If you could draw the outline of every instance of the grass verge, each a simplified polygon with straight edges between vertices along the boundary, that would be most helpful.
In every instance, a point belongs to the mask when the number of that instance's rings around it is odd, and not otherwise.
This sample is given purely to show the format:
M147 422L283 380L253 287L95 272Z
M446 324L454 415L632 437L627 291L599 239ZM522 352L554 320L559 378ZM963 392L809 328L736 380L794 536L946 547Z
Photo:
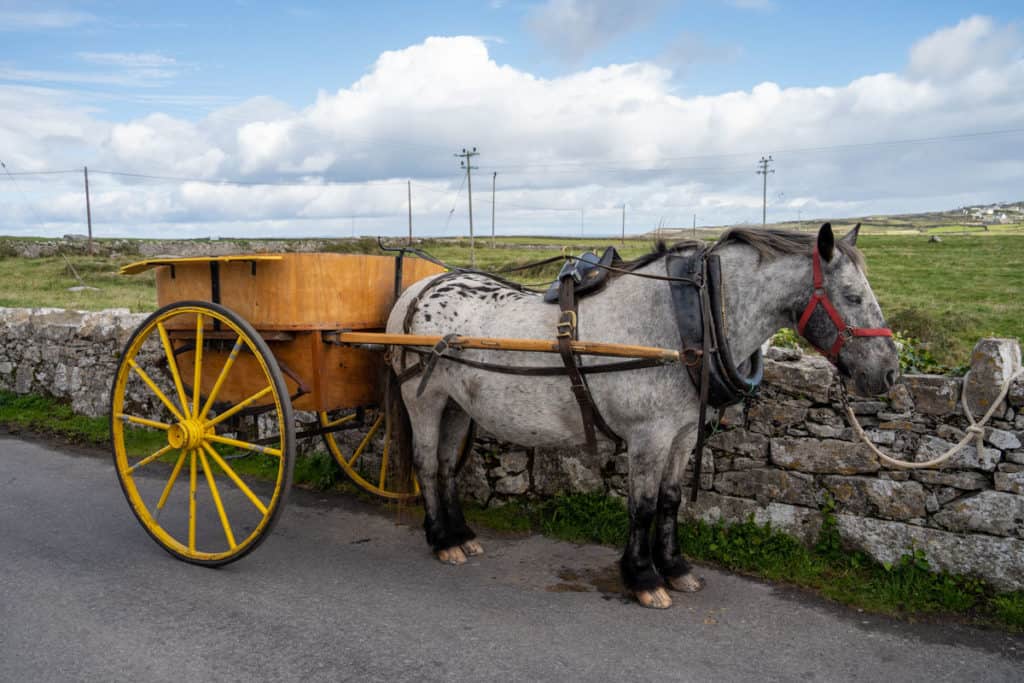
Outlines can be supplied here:
M981 579L932 571L922 550L916 550L892 565L882 565L863 553L844 549L839 536L831 503L823 507L824 521L818 542L810 549L791 536L752 521L729 525L694 522L680 525L679 541L685 556L745 574L808 588L838 603L904 618L943 617L1024 632L1024 592L998 593ZM543 502L517 501L501 507L466 506L466 518L473 524L508 533L540 533L567 541L623 546L628 533L628 512L620 499L599 495L565 495ZM109 444L109 420L75 415L67 404L39 396L20 396L0 390L0 427L39 433L78 444L102 446ZM355 491L333 459L324 453L297 459L294 483L308 488ZM250 476L269 478L277 470L262 456L233 461L233 467ZM130 434L140 448L158 448L162 435L149 432Z

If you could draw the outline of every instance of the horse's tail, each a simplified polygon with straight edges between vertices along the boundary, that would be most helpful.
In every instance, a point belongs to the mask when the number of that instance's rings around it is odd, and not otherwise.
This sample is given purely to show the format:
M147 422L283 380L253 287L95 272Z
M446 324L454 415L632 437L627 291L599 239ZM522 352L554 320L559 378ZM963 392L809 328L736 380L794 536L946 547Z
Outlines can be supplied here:
M401 490L412 490L414 478L413 467L412 428L409 414L401 395L401 384L394 370L389 364L386 371L385 398L385 408L389 430L389 450L394 480Z

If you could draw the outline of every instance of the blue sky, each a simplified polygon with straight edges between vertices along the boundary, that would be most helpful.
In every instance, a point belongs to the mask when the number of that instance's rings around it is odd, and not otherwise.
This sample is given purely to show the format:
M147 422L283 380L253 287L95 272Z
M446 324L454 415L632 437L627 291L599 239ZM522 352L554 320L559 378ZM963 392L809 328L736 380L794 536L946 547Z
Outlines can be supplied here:
M209 180L351 186L264 189L254 203L244 189L98 175L99 210L113 233L132 234L171 229L197 234L234 233L328 232L357 215L361 230L386 232L405 208L384 185L418 181L426 228L447 235L464 221L465 195L452 153L464 145L479 145L481 174L500 173L503 216L508 231L567 231L582 210L594 232L610 231L616 207L629 204L636 231L683 222L683 214L698 213L710 224L758 218L760 187L753 170L760 154L775 153L778 165L772 202L779 218L945 208L961 203L1019 199L1023 135L952 139L959 135L1024 128L1024 46L1019 27L1021 3L980 2L822 3L763 0L622 3L609 0L484 1L439 3L83 2L0 2L0 115L0 158L15 173L75 167ZM24 176L18 184L0 183L0 205L11 217L0 233L64 233L77 222L73 178ZM930 137L948 141L808 153L789 150ZM942 168L941 160L953 158L957 171Z

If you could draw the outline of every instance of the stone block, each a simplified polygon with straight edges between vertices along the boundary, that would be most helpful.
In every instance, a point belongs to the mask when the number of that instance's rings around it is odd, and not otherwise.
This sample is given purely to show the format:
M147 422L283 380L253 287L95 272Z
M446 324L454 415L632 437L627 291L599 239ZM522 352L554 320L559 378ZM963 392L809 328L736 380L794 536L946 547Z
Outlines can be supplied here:
M517 474L528 469L529 461L529 455L526 451L520 450L512 451L500 453L498 457L500 474Z
M679 518L683 521L701 520L711 524L721 522L727 524L742 523L752 519L758 525L770 524L773 529L792 535L807 544L813 543L819 535L821 524L821 515L818 510L781 503L772 502L765 506L759 505L755 500L701 491L696 502L687 501L680 507Z
M525 472L514 475L507 476L498 480L495 485L495 491L500 494L507 495L521 495L527 492L529 488L529 479Z
M922 483L934 486L952 487L962 491L981 490L989 487L989 480L987 476L978 472L968 471L951 472L935 470L920 469L912 472L911 476L916 480Z
M980 576L1002 591L1024 590L1024 541L1012 538L1003 538L977 534L959 534L900 522L875 519L840 513L837 518L840 534L849 545L865 552L882 563L896 563L903 555L911 553L916 549L923 550L932 569L953 573Z
M888 396L892 409L899 411L912 411L914 407L913 399L906 385L901 382L897 382L889 392Z
M707 445L714 450L730 454L763 460L768 457L769 439L765 436L742 429L731 429L716 433L707 441Z
M810 435L818 438L833 439L839 439L844 437L845 429L841 427L818 424L809 422L804 425Z
M912 396L918 412L929 415L942 416L956 413L961 383L960 379L937 375L905 375L901 380Z
M862 444L830 439L802 439L781 437L770 440L771 461L778 466L786 469L814 473L839 474L853 474L879 471L878 459Z
M920 483L913 481L904 482L870 477L827 476L822 479L824 484L834 497L841 511L890 519L905 520L925 516L927 495Z
M835 375L835 369L826 359L816 356L807 356L791 362L784 362L768 359L764 360L764 378L765 382L787 393L797 396L805 396L817 403L826 403L829 399L829 391Z
M956 532L976 532L1000 536L1024 537L1024 496L998 491L986 490L974 495L959 499L947 505L932 517L936 524L948 530Z
M1001 457L1001 453L998 449L983 448L980 454L974 445L967 445L942 465L943 468L966 469L977 469L988 472L994 471ZM941 455L955 444L933 436L923 437L915 454L915 461L920 462L929 461Z
M1013 339L986 338L979 341L974 348L971 358L971 369L967 376L964 388L967 406L977 416L984 414L992 405L1006 379L1021 367L1021 352L1019 343Z
M775 501L811 507L817 507L813 477L799 473L786 472L775 469L762 468L743 471L726 472L715 476L714 489L722 494L753 498L764 504Z
M1018 434L1010 431L999 429L987 429L985 440L993 446L1002 450L1012 450L1021 448L1021 441Z
M868 429L865 433L869 440L878 445L892 446L894 444L896 436L895 432L890 430L884 430L880 429Z
M1024 407L1024 377L1016 381L1012 384L1008 394L1008 400L1011 405L1017 408Z
M996 472L994 475L995 490L1005 492L1021 495L1024 495L1024 470L1017 472Z
M1016 451L1012 451L1004 454L1004 459L1008 462L1019 464L1024 464L1024 450L1020 450Z
M765 423L777 430L803 423L807 416L808 406L807 402L793 401L765 401L756 402L750 406L748 414L751 421Z

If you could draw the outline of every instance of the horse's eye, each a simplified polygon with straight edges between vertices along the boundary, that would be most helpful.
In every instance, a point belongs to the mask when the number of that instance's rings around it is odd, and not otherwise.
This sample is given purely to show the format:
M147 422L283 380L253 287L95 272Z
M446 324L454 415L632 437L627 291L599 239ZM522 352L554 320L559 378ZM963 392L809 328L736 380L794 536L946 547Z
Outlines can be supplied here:
M847 302L853 305L859 305L862 303L862 299L860 296L852 294L845 294L844 297Z

